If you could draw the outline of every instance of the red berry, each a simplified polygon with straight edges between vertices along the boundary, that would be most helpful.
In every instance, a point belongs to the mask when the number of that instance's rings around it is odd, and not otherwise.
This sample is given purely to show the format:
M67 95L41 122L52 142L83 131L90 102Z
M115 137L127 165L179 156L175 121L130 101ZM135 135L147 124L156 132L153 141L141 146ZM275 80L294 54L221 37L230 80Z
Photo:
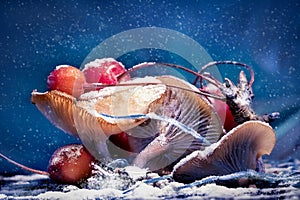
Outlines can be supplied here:
M233 128L237 126L237 124L234 120L234 118L231 112L229 107L226 103L226 102L212 98L209 98L209 100L217 113L220 119L223 124L223 126L226 131L227 132L231 130ZM203 88L203 90L213 94L217 94L217 95L221 93L219 89L212 85L208 85L207 87Z
M85 76L88 83L94 83L111 84L115 84L119 83L117 77L126 71L126 70L123 64L119 62L112 58L105 58L101 59L97 59L91 62L86 64L84 70L83 68L83 72Z
M224 130L225 128L226 132L228 132L232 129L238 125L234 120L234 117L231 111L230 110L229 106L226 103L226 115L224 125Z
M113 135L110 136L109 139L113 144L126 151L130 152L132 151L130 146L128 136L125 132L121 132L121 133Z
M77 68L72 66L66 65L61 65L56 67L56 69L52 71L48 77L47 81L47 85L49 90L58 90L64 92L77 98L78 97L84 92L83 86L85 82L85 77L83 73Z
M83 145L79 144L73 144L64 146L56 150L53 154L49 162L48 169L49 175L51 179L59 183L72 184L77 184L82 180L86 179L91 176L92 170L92 163L95 159L94 158Z

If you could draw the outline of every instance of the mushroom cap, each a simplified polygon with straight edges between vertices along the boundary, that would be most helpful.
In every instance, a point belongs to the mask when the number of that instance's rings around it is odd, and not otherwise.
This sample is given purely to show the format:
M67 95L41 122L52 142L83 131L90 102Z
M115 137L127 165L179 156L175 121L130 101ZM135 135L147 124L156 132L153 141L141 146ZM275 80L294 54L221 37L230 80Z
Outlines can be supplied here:
M36 92L32 92L31 102L35 104L42 114L44 114L47 119L57 127L66 132L78 138L80 133L85 126L91 126L91 121L97 121L99 127L100 132L108 136L122 131L121 124L125 130L137 125L137 124L142 123L143 119L133 120L129 119L119 120L115 120L112 118L101 116L99 113L111 115L111 112L105 112L110 110L106 107L110 106L107 100L109 97L104 99L103 101L98 101L92 106L96 107L92 110L88 110L88 108L79 106L81 102L76 100L75 98L65 93L55 90L42 93Z
M255 170L257 166L257 162L260 157L265 154L269 155L274 147L276 140L276 136L274 130L266 123L258 121L248 121L238 126L222 137L220 141L210 146L203 151L196 151L186 157L176 164L172 173L175 180L177 181L186 183L195 181L211 175L224 175L236 172L243 171L250 169Z
M152 85L118 86L105 88L99 91L95 91L82 95L82 98L77 99L65 93L55 90L42 93L35 91L32 92L31 102L37 106L37 107L45 117L57 127L66 132L76 137L79 137L91 154L98 159L102 157L110 157L105 142L110 135L122 132L137 126L145 121L147 119L131 119L131 117L119 119L113 117L116 116L142 114L146 114L158 108L166 89L164 84L157 84ZM146 78L138 81L147 81Z
M172 119L173 123L162 120L157 123L159 132L159 136L157 137L138 154L133 163L133 164L142 168L147 168L153 171L165 173L171 172L174 164L187 155L196 150L202 150L208 145L189 133L188 129L192 129L195 133L200 135L211 143L214 143L218 141L223 133L221 123L215 111L206 99L191 91L198 91L198 89L184 80L171 76L160 76L156 78L160 80L167 85L167 91L162 103L161 107L157 110L156 114L166 118ZM180 128L181 124L185 126L186 130Z

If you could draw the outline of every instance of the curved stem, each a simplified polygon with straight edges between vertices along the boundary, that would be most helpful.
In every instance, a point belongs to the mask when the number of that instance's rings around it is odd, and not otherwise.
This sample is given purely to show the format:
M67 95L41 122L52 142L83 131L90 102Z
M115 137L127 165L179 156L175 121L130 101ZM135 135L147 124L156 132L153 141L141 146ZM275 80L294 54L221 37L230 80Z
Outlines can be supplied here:
M7 157L1 153L0 152L0 157L1 157L11 163L27 171L28 171L38 174L45 175L49 176L49 173L45 171L38 170L30 168L15 161Z
M154 85L158 85L163 83L151 82L147 82L145 83L120 83L116 85L110 84L93 83L89 83L84 85L84 88L93 89L101 89L107 87L116 87L133 86L141 86ZM220 100L225 101L225 97L214 95L205 91L199 90L200 91L196 91L191 89L183 88L179 86L167 84L163 84L167 86L167 87L179 89L195 93L196 94L202 95Z
M248 65L244 63L242 63L235 61L212 61L214 62L210 62L203 66L199 72L197 73L202 74L208 68L215 65L234 65L241 66L245 68L249 71L251 78L249 82L249 86L251 87L254 81L254 72L251 66ZM200 78L200 87L202 87L202 77L204 80L203 76L199 76L195 78L194 85Z
M219 87L221 83L215 79L213 79L204 75L199 73L192 70L179 65L168 63L150 62L146 62L134 66L126 71L118 77L117 76L118 80L120 80L125 76L130 75L130 73L138 70L144 68L151 67L156 65L157 66L168 67L180 69L194 75L198 78L200 77L200 78L204 79L214 85L218 87ZM213 95L208 93L200 92L199 92L200 94L211 97L216 99L223 100L224 100L224 98L223 96ZM171 87L175 87L177 86L173 86ZM198 92L192 91L196 93ZM183 89L182 87L181 89Z

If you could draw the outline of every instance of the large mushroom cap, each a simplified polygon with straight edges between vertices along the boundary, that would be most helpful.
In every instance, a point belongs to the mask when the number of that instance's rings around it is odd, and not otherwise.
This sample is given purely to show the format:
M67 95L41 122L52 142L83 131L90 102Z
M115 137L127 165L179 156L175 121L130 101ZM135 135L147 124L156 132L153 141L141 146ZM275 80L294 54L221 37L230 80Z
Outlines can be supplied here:
M65 93L55 90L42 93L35 91L32 92L31 100L48 120L54 124L55 126L72 135L80 138L83 143L92 154L98 159L102 156L109 156L105 142L110 135L122 132L137 126L145 121L147 119L131 119L130 117L121 119L113 117L118 116L141 114L145 114L156 109L157 109L165 92L165 86L161 84L155 84L153 85L139 85L118 87L120 86L104 88L103 90L90 92L81 96L81 98L77 99ZM145 78L134 82L150 81L146 78ZM158 83L160 82L155 79Z
M276 138L274 130L266 123L258 121L249 121L240 125L232 130L217 143L209 147L204 151L196 151L189 155L181 161L174 167L173 174L174 179L180 182L186 182L184 183L195 181L211 175L223 175L246 170L251 169L255 170L257 166L257 162L260 157L265 154L270 154L275 144Z
M193 92L199 90L187 82L172 76L161 76L157 78L167 85L167 91L162 103L161 107L157 110L156 114L161 116L162 120L157 123L159 134L145 149L138 154L133 164L142 168L147 168L151 170L166 173L170 172L175 163L188 154L196 150L204 149L207 144L198 138L195 137L195 135L205 138L208 142L213 143L217 142L223 133L220 121L214 110L208 102L199 95ZM191 132L195 132L194 136ZM175 123L170 123L171 120Z

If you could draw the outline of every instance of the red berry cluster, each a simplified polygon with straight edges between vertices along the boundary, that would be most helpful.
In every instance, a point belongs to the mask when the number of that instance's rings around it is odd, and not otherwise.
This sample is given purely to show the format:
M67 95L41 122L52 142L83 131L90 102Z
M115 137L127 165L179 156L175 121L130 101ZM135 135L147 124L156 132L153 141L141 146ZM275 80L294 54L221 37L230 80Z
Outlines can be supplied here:
M82 71L75 67L68 65L61 65L57 66L55 70L52 71L48 77L47 81L47 85L49 90L58 90L64 92L77 98L84 92L84 84L89 83L115 84L119 83L117 77L126 71L126 70L123 64L119 62L112 58L105 58L103 59L98 59L85 65L85 67Z

